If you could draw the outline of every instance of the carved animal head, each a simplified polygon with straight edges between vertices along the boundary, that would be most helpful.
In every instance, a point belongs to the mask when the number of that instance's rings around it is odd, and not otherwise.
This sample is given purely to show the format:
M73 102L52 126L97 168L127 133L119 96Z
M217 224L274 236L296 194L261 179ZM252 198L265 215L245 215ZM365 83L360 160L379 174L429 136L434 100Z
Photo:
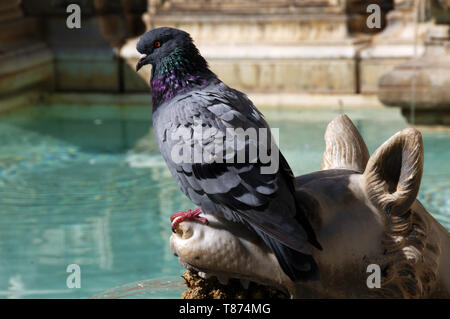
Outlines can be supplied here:
M229 222L212 218L213 223L207 225L191 222L182 222L171 238L171 248L184 266L212 275L245 279L285 289L294 297L366 297L374 295L380 297L418 297L429 296L437 286L439 269L445 267L438 262L442 243L450 244L449 234L423 207L416 199L419 190L423 167L423 145L420 132L409 127L396 134L383 144L370 157L366 146L358 131L347 116L343 115L330 122L325 135L326 146L323 157L321 171L297 177L297 195L299 203L303 206L322 246L324 251L312 250L320 271L320 281L303 283L294 285L282 271L272 253L248 229L230 227ZM372 291L366 286L368 264L379 264L382 274L380 290ZM450 289L450 282L443 285Z
M355 283L350 289L359 291L360 296L405 297L422 297L430 295L436 283L439 265L440 241L449 242L448 232L427 212L416 198L419 191L423 169L424 155L422 137L418 130L411 128L404 129L387 140L370 157L364 142L348 117L344 115L337 118L330 123L325 134L326 147L323 157L323 170L308 182L304 175L298 179L300 189L304 190L318 203L315 210L319 219L317 226L324 230L319 238L334 253L319 255L323 264L327 264L331 274L345 264L354 274ZM370 263L381 266L381 289L369 290L365 284L366 268ZM339 264L336 260L349 254L357 257ZM322 280L332 282L335 276ZM331 258L335 260L334 264L329 264ZM350 168L353 172L343 173ZM348 273L341 278L352 275Z

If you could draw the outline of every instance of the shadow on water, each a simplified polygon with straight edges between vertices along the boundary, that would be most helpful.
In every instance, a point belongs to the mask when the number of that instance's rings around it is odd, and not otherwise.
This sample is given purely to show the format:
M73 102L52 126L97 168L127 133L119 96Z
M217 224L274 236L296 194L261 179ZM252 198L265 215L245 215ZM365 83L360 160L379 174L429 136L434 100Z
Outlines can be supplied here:
M2 115L1 120L11 126L36 133L42 136L49 136L73 145L82 151L92 152L121 153L134 147L136 142L151 131L152 124L151 119L151 108L143 107L132 107L72 106L66 105L64 106L33 106Z

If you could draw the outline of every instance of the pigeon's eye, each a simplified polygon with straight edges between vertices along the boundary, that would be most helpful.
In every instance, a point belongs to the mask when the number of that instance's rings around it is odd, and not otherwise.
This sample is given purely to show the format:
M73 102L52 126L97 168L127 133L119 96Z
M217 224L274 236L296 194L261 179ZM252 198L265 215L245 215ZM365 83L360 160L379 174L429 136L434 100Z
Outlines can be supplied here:
M155 48L159 48L161 46L161 42L159 41L155 41L153 44L153 45Z

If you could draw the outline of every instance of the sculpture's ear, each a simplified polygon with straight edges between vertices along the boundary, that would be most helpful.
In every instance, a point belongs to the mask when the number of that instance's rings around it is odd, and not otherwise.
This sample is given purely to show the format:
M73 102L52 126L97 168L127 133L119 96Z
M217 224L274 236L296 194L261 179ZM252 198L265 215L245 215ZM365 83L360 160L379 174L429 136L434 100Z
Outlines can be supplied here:
M364 173L366 190L371 201L375 206L390 214L395 215L400 214L408 210L416 198L419 190L422 174L424 157L422 137L419 131L413 128L409 128L401 131L393 136L376 150L370 158Z
M340 115L328 124L325 134L325 149L323 154L321 170L334 169L350 169L363 173L369 158L369 152L363 139L350 119L345 115Z

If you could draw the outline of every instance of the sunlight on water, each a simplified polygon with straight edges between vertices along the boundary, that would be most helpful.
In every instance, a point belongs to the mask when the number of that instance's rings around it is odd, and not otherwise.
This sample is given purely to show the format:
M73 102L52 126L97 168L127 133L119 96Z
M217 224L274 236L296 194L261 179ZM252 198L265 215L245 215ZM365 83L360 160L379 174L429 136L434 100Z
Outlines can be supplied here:
M0 298L108 298L127 297L158 298L179 298L184 289L182 275L184 271L170 250L168 241L171 234L169 216L174 212L194 207L178 188L165 165L150 131L151 115L148 108L125 108L119 111L115 109L65 106L21 109L0 117ZM271 126L280 130L280 147L296 175L319 170L324 146L323 135L328 122L339 114L332 111L271 111L264 112ZM449 197L450 181L450 133L425 132L423 136L425 149L425 169L419 198L427 209L446 227L450 227ZM407 125L397 110L389 110L353 111L347 113L360 131L372 152L388 138ZM81 289L68 289L66 266L77 263L81 269Z

